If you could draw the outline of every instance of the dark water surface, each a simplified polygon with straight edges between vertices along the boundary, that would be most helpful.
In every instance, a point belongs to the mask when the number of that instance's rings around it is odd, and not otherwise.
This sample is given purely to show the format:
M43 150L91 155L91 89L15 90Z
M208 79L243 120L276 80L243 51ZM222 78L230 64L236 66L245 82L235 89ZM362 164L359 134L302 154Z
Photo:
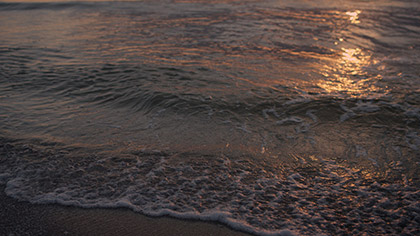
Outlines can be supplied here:
M420 214L420 2L414 1L187 1L0 3L0 181L7 184L6 193L16 198L38 203L57 203L86 207L128 207L143 214L221 221L236 229L264 235L287 233L301 235L328 234L419 234Z

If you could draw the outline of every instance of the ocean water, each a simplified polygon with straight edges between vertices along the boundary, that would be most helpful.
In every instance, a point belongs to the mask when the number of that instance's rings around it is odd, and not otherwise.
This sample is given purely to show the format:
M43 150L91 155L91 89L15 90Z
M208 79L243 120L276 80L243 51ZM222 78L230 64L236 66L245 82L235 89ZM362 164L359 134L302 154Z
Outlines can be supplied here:
M128 2L0 2L0 183L6 185L6 195L35 203L54 203L84 207L126 207L143 214L223 222L235 229L259 235L420 235L420 3L416 1L332 1L326 0L304 1L157 0Z

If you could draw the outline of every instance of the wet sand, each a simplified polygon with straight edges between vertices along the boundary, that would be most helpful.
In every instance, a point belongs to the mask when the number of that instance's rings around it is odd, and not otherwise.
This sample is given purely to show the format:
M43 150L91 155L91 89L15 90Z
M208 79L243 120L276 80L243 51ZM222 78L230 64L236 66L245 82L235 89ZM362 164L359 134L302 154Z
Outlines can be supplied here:
M221 224L209 222L192 221L176 219L167 217L148 217L123 208L113 209L86 209L57 205L36 205L25 202L18 201L5 195L4 190L5 186L1 186L0 197L0 235L152 235L161 236L178 235L193 236L197 235L232 236L245 236L250 234L234 231Z

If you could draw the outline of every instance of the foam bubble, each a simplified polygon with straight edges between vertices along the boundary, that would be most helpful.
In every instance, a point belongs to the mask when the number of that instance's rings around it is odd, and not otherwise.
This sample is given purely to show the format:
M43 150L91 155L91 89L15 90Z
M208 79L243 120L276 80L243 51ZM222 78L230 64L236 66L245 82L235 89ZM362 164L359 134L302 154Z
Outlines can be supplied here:
M35 203L55 203L83 207L125 207L144 214L154 216L170 216L179 218L221 222L235 229L259 235L311 235L334 234L357 234L376 231L380 234L396 234L400 232L414 233L418 225L416 218L420 213L418 204L419 192L407 179L391 184L383 180L376 180L362 171L349 168L335 161L313 156L304 159L293 172L279 170L245 158L234 159L223 156L205 156L192 153L175 154L143 150L134 154L121 157L87 157L70 159L54 155L45 156L42 162L25 162L23 155L18 158L19 165L9 165L2 175L7 184L5 192L10 196ZM396 168L402 164L395 163Z

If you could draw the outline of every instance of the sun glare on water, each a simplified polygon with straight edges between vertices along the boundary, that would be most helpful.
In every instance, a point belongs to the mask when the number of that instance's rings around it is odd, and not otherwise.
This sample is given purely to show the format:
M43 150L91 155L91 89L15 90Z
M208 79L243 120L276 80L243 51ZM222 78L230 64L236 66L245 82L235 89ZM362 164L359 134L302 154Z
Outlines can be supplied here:
M362 12L359 10L355 10L357 11L348 11L347 10L346 15L349 16L349 21L350 19L351 23L355 24L359 24L360 23L359 18L359 14Z
M370 55L359 48L341 48L340 57L331 65L325 65L322 74L326 79L319 82L318 86L324 89L327 93L334 94L347 94L353 97L365 96L372 92L380 90L374 84L375 81L381 79L380 75L368 75L366 68L375 63L372 59Z

